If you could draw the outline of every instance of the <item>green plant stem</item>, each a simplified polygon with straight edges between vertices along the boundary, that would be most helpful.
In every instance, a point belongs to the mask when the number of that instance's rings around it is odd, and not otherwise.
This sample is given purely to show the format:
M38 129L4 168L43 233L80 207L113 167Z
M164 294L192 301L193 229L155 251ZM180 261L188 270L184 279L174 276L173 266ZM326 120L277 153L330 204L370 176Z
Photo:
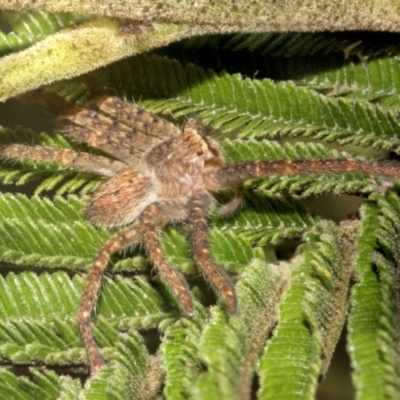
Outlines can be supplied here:
M226 0L217 2L188 0L176 2L132 1L83 1L78 0L62 1L5 1L0 0L0 9L24 10L41 8L58 12L70 11L117 17L131 20L130 22L114 19L101 18L55 34L21 52L4 57L0 63L0 102L9 98L61 79L75 77L128 56L150 50L184 38L199 35L237 32L351 30L373 30L400 31L400 1L373 1L365 2L319 1L317 6L315 1L299 1L294 0L276 3L272 1L256 0L250 3L243 0L233 2Z
M164 45L187 36L191 33L196 34L196 30L184 24L162 24L143 25L125 24L120 21L106 18L102 18L81 25L75 28L67 29L53 35L23 51L2 58L0 64L0 101L5 101L6 99L55 81L77 76L125 57Z

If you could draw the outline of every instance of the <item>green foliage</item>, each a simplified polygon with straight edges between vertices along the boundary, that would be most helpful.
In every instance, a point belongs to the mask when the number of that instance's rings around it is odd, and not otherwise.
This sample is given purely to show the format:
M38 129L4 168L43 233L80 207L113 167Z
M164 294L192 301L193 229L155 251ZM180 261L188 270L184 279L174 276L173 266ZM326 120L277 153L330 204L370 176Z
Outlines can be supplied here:
M89 18L82 15L70 13L54 13L41 10L35 10L27 12L9 11L2 11L2 22L10 26L11 32L8 33L0 32L0 54L2 54L22 49L62 29L83 21Z
M247 267L237 288L239 301L240 313L237 317L228 318L226 314L216 308L212 309L210 321L205 326L199 344L199 354L207 368L198 378L193 393L194 398L215 399L224 398L239 399L248 397L250 393L255 365L267 338L276 320L275 310L286 284L289 272L277 265L272 264L260 259L253 259Z
M75 316L88 270L98 250L115 231L95 228L85 219L85 208L91 195L105 179L54 163L36 163L29 160L1 159L0 164L0 183L17 185L13 193L0 192L0 261L4 267L0 279L0 393L4 398L89 399L145 399L163 395L167 399L314 399L321 376L327 371L348 314L348 350L353 368L352 377L359 399L397 399L400 393L398 303L398 280L400 221L398 182L358 173L275 176L246 182L247 194L242 209L228 218L221 218L215 210L209 218L212 257L232 278L236 285L240 312L235 316L228 316L199 275L191 256L186 224L167 227L160 236L167 259L187 278L196 301L196 315L184 316L169 290L158 279L141 245L113 255L93 319L96 340L107 363L95 376L90 378ZM109 65L84 76L55 83L44 89L74 104L86 104L95 93L118 94L181 125L194 112L210 125L210 135L218 143L228 163L255 160L296 160L368 157L372 159L387 156L382 150L400 151L398 112L400 72L396 38L359 33L287 34L267 33L194 38L145 55L140 55ZM14 52L60 30L83 21L89 17L36 12L3 14L13 32L0 35L0 53ZM0 129L0 143L15 143L99 153L50 130L38 134L23 128ZM312 211L307 196L357 194L365 198L359 213L336 225L329 211ZM302 241L294 256L282 246L290 238ZM231 192L217 194L218 204L230 200ZM26 183L34 186L32 196L20 193Z
M299 248L298 255L292 262L291 284L278 308L278 326L273 337L267 345L259 365L260 383L259 398L270 398L274 395L281 399L288 399L299 398L310 399L314 398L319 375L322 368L322 361L323 357L329 360L332 354L326 345L329 341L337 342L337 336L343 325L346 306L347 289L349 285L350 275L349 265L340 242L340 233L334 223L324 221L318 224L305 235L306 243ZM284 360L281 355L284 351L287 355ZM338 318L333 316L337 312Z
M26 399L29 400L37 398L50 399L60 398L65 399L75 399L79 392L80 385L77 379L72 379L66 376L59 377L54 372L48 371L42 372L32 367L30 370L32 381L23 376L18 378L14 374L3 369L0 372L0 392L4 398Z
M296 85L292 82L275 82L268 80L243 79L239 74L230 75L224 71L220 74L188 64L185 68L175 61L160 57L150 58L144 56L116 64L107 71L99 72L105 86L117 89L122 83L119 77L129 73L130 79L122 78L125 88L124 92L133 94L137 91L152 95L152 99L143 101L143 106L157 112L181 115L195 112L214 127L219 128L225 133L239 129L241 138L255 138L264 137L275 138L283 136L303 136L316 140L335 141L340 144L351 144L370 147L375 149L398 150L398 132L395 117L391 111L366 102L352 102L320 95L313 91ZM160 74L160 81L148 78L152 74Z
M166 329L161 349L162 353L162 363L166 374L165 381L164 395L168 398L180 399L184 399L188 398L192 390L193 382L202 370L202 364L198 352L198 343L203 325L207 322L207 315L203 307L198 305L196 308L196 315L192 318L182 318L174 324Z
M377 48L382 52L391 52L396 41L395 37L390 38L390 35L379 34L374 36L373 40L366 35L355 32L337 33L333 35L327 32L322 32L317 34L289 32L285 33L268 32L261 34L237 34L229 37L223 45L224 48L229 48L236 52L247 50L276 57L298 55L326 54L339 53L344 50L349 54L356 54L361 51L365 54L377 53Z
M383 107L387 107L390 109L397 109L399 106L398 101L399 83L396 78L399 73L399 62L397 57L385 56L371 59L368 64L368 69L362 62L351 60L346 60L345 55L335 58L332 54L325 56L324 62L325 66L323 73L319 71L312 71L314 59L308 60L310 67L306 73L299 73L297 68L298 83L321 92L324 92L331 96L336 96L339 94L349 100L377 102ZM301 59L292 59L292 67L295 71L297 65L301 65Z
M355 260L355 269L357 281L352 290L352 309L349 319L349 350L352 356L354 368L354 382L360 393L360 398L370 399L379 398L397 399L400 388L400 380L398 368L399 362L399 352L398 348L399 336L396 305L392 299L398 298L398 284L394 275L395 267L399 263L398 254L398 245L394 239L399 233L400 223L399 217L400 203L398 197L392 194L386 197L376 194L372 197L377 203L366 203L361 210L361 224L357 245L360 249ZM371 235L375 230L377 235Z

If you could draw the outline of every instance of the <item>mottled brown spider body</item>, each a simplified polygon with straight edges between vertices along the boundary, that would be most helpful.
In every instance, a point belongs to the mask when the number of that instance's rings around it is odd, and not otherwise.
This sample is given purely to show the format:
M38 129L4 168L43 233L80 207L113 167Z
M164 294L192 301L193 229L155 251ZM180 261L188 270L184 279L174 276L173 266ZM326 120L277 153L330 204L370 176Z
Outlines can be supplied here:
M143 241L150 257L179 300L182 307L188 314L193 314L194 308L191 294L183 277L169 265L162 253L157 232L165 223L189 220L192 234L193 251L199 267L215 289L224 296L229 313L236 313L236 300L233 286L228 277L211 261L205 216L214 202L204 179L205 172L224 165L220 151L204 136L202 123L194 117L187 121L182 131L173 124L115 98L98 98L94 104L98 111L75 107L59 119L66 127L66 134L78 141L86 143L107 153L115 159L70 151L18 145L1 145L0 154L10 158L26 158L39 161L57 161L65 165L98 173L108 178L93 195L87 208L87 217L96 226L125 227L105 243L94 259L78 312L78 320L84 344L88 354L92 373L96 371L103 363L90 327L90 315L95 306L100 289L102 277L111 254L127 246ZM231 213L240 205L244 192L242 184L237 184L235 198L220 210L221 214Z
M9 158L52 162L57 161L67 166L94 172L108 178L92 197L87 210L88 219L96 226L123 227L120 231L110 238L98 252L90 269L78 312L78 322L93 374L102 366L102 359L94 339L90 324L91 313L95 307L100 290L102 278L111 254L123 248L143 241L150 257L162 278L166 281L186 313L193 314L194 310L193 301L185 280L164 258L158 238L158 230L168 222L188 221L194 259L205 277L224 300L228 312L233 315L237 310L234 287L227 275L216 266L211 257L207 229L206 216L215 201L211 193L230 186L235 190L234 199L218 209L221 215L228 215L239 207L244 196L243 180L271 175L280 175L359 171L369 174L400 178L400 169L397 165L373 163L350 159L292 161L251 161L225 166L220 152L211 141L204 136L203 126L198 119L192 118L187 121L182 131L171 123L134 106L114 98L98 98L95 103L96 111L75 107L60 118L66 127L66 133L75 140L86 143L103 151L113 158L65 150L9 144L0 146L0 155Z
M202 177L205 166L209 162L222 165L221 153L202 135L202 127L197 119L188 119L182 134L163 141L136 158L134 166L121 170L114 176L106 181L93 196L88 207L88 218L96 226L120 226L129 224L138 218L146 207L152 203L160 203L168 216L169 220L180 220L188 218L187 204L196 186L198 190L205 189ZM171 210L165 210L170 206ZM111 208L114 212L110 213Z

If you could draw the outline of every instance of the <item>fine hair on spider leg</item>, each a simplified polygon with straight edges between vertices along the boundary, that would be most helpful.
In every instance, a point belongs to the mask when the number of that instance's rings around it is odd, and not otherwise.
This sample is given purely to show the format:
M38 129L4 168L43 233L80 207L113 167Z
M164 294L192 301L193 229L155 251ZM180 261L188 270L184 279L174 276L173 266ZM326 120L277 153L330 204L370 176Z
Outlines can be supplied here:
M209 171L205 174L205 179L211 190L224 187L229 187L234 184L248 179L259 178L275 175L315 174L322 173L333 173L360 172L374 176L381 176L400 179L400 167L398 164L388 163L370 162L354 159L317 159L313 160L301 160L261 161L245 162L222 167L217 170Z
M163 210L158 203L153 203L146 208L143 212L140 220L145 243L146 245L149 256L157 267L159 273L169 285L173 292L179 300L182 307L189 315L194 315L194 309L193 300L186 282L183 278L168 262L163 255L157 232L158 224L161 214Z
M12 144L0 146L0 155L8 159L27 159L47 162L56 161L66 166L94 172L107 178L92 196L87 207L87 219L97 227L123 227L120 231L110 238L97 253L89 272L77 315L80 330L89 361L91 373L98 371L103 361L91 329L91 316L99 295L102 279L112 253L139 242L143 243L151 260L178 300L182 310L188 314L194 314L193 300L185 279L169 263L163 254L157 231L168 223L187 221L191 238L193 256L202 274L224 301L227 311L231 314L237 313L237 301L234 286L227 274L220 270L211 257L206 218L214 201L212 193L228 188L234 189L234 197L219 209L220 215L229 215L241 206L245 192L243 180L274 175L357 172L400 179L400 169L398 165L347 159L262 161L258 160L226 165L219 149L204 133L204 127L198 118L189 118L182 129L159 117L116 98L100 97L93 101L94 110L74 106L60 117L60 121L65 124L66 133L75 140L83 142L104 152L115 159L62 149L49 149Z
M211 195L205 191L195 193L190 200L189 205L189 225L191 234L192 250L195 261L205 276L209 281L215 290L220 293L224 300L229 313L234 315L237 311L237 301L233 284L227 275L215 264L211 258L210 246L208 237L206 216L211 205L212 201Z
M102 279L109 260L110 255L128 246L138 243L141 239L140 231L138 229L139 223L136 221L118 232L109 239L98 252L93 262L89 272L83 295L82 295L79 308L77 313L79 326L81 334L89 359L92 373L98 370L103 364L102 358L94 339L90 324L90 320L91 314L96 305L96 303L100 290Z

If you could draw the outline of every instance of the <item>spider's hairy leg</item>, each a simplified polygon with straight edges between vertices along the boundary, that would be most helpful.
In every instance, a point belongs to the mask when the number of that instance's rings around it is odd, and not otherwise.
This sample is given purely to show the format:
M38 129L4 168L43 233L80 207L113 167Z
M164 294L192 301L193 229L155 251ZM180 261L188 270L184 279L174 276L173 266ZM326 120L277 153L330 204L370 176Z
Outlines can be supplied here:
M28 146L16 144L4 144L0 146L0 157L14 159L27 159L39 162L57 162L66 166L81 169L110 177L126 167L124 163L115 160L111 160L105 157L84 153L80 153L65 149L44 148L37 146Z
M102 366L103 361L96 343L93 334L90 324L90 320L91 314L96 305L101 286L102 279L109 260L110 255L126 247L141 241L141 235L138 230L139 222L135 221L113 236L107 241L99 251L96 256L89 271L84 291L77 314L79 327L82 338L89 359L91 374L95 373Z
M375 176L386 176L400 179L400 166L395 164L391 164L375 162L370 162L354 159L317 159L313 160L304 160L260 161L246 162L224 166L214 170L206 172L204 178L206 185L209 190L216 190L239 182L247 179L258 178L274 175L285 175L306 174L329 173L360 172Z
M179 300L182 307L188 314L192 315L194 311L193 299L192 298L186 282L181 276L167 261L163 256L161 246L158 237L157 230L160 224L159 223L162 219L162 207L157 203L153 203L146 207L141 216L142 231L145 245L147 249L149 256L157 268L160 274L169 285L173 292Z
M74 107L67 113L62 114L59 118L59 122L64 129L66 135L81 143L85 143L91 146L101 150L110 155L125 162L127 157L140 157L142 152L131 143L130 133L131 129L124 125L119 124L118 121L113 121L108 117L100 114L93 110L78 107Z
M237 310L237 301L234 287L227 275L222 271L218 267L210 257L210 247L207 228L206 215L208 209L212 201L210 195L206 192L197 192L191 198L189 204L189 220L193 253L196 262L206 279L210 281L213 286L221 295L225 301L227 309L230 314L235 314Z
M115 119L130 127L135 127L143 131L152 136L158 137L162 140L168 139L169 137L180 136L181 132L179 128L170 122L144 110L133 104L125 102L115 97L110 97L109 96L96 98L95 102L101 111Z
M240 182L235 185L234 190L235 188L235 194L233 199L219 208L218 213L222 216L227 216L235 212L242 204L244 199L245 193L245 188L244 183Z
M179 136L181 131L171 123L131 104L126 103L116 98L103 96L95 100L94 104L100 111L79 107L73 107L59 118L60 122L66 124L66 132L77 141L84 142L105 152L129 164L134 165L136 160L149 150L171 136Z

